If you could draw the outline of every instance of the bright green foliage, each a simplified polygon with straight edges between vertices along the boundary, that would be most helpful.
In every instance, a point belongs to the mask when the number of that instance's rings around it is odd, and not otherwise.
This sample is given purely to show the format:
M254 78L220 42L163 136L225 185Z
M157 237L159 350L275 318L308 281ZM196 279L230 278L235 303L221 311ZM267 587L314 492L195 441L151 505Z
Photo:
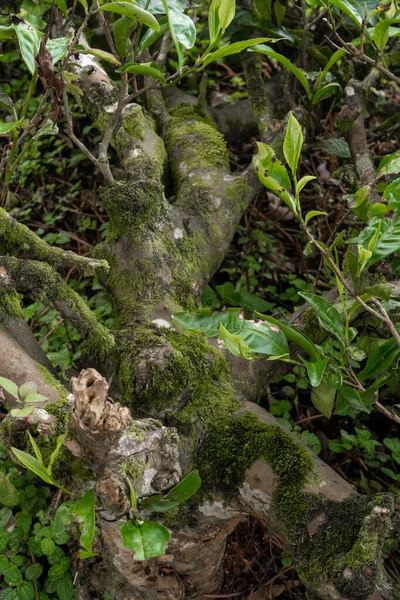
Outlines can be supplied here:
M21 385L19 389L17 385L9 379L0 376L0 388L3 388L7 393L11 395L18 404L40 403L48 399L44 396L37 393L37 387L35 383L31 382L27 382ZM23 408L10 410L10 415L17 418L23 418L29 416L33 409L31 406L23 406Z
M170 538L170 534L167 528L161 524L153 521L143 521L131 520L121 527L121 534L123 541L125 547L133 548L134 552L134 560L146 560L150 558L164 554L166 546Z
M173 488L164 496L155 495L148 497L141 501L140 506L143 509L155 512L163 512L179 505L191 498L199 489L201 485L201 480L198 471L194 470L185 477Z
M55 535L52 526L53 515L49 509L50 491L48 487L38 486L31 471L20 471L10 459L4 446L0 443L0 583L2 599L33 600L37 598L35 587L40 598L51 600L75 600L75 590L72 583L71 560L65 555L65 544L69 541L66 533Z

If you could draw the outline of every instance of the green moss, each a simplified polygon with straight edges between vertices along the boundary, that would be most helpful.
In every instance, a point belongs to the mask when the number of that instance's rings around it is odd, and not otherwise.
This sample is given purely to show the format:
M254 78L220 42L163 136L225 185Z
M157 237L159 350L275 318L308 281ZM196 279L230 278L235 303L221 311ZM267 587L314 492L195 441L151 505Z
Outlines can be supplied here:
M162 427L161 421L154 419L146 419L139 422L135 422L131 424L127 430L127 437L135 440L139 442L144 441L145 437L145 432L148 431L159 429Z
M56 413L51 411L64 411L67 406L67 399L69 392L58 379L55 378L48 370L48 369L39 363L35 363L41 375L42 380L48 385L56 389L61 399L56 403L46 405L46 409L48 413L54 414Z
M14 292L4 294L0 294L0 318L8 317L12 317L18 319L24 319L24 315L22 309L20 300L18 294Z
M137 459L130 457L121 464L121 473L126 477L133 483L138 480L142 478L146 468L146 464L144 459Z
M179 188L187 173L196 170L206 170L212 167L218 170L229 170L229 163L225 140L210 119L201 115L196 107L185 105L171 112L171 118L168 122L165 137L165 143L168 155L174 157L171 162L172 173L176 187Z
M310 307L303 314L304 333L315 343L319 343L325 338L327 334L325 329L320 325L316 311Z

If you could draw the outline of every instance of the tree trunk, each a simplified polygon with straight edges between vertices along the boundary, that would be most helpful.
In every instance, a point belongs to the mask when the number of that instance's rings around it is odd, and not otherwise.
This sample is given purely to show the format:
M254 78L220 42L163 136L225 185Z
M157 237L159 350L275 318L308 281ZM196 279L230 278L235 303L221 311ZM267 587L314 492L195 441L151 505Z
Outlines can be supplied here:
M16 288L52 304L76 325L87 341L87 364L102 371L89 368L72 381L72 396L62 389L47 370L48 364L29 338L25 340L3 322L0 339L9 354L0 358L0 372L18 382L33 378L49 399L45 412L40 406L28 419L38 424L38 436L51 436L61 427L69 431L68 451L91 469L90 484L63 464L77 492L94 485L98 504L98 557L86 560L77 575L81 599L102 598L106 590L115 600L132 599L144 600L196 598L219 590L222 579L222 562L228 535L249 513L282 533L310 597L325 600L396 600L400 593L384 569L382 547L386 538L397 533L398 515L391 496L362 497L295 437L283 430L267 412L252 402L266 373L258 368L240 375L241 364L233 362L230 368L224 354L199 335L178 330L171 324L171 312L198 308L202 290L223 260L243 212L259 191L252 171L232 176L224 139L200 106L182 105L167 113L160 95L152 91L149 100L153 115L135 103L125 107L111 139L125 174L104 186L101 198L111 224L107 240L96 249L96 258L108 261L109 273L103 276L119 326L112 335L98 324L85 305L63 282L54 269L43 262L2 256L0 266L11 282L2 287L1 305L7 315ZM133 560L132 551L124 546L118 529L128 516L130 506L127 476L133 481L138 498L168 490L193 468L199 468L203 483L195 497L181 507L165 512L159 520L171 529L172 537L165 556L142 562ZM105 75L94 68L82 75L81 84L89 112L104 131L113 115L115 92ZM2 427L13 438L23 435L6 418ZM110 396L107 380L113 374Z

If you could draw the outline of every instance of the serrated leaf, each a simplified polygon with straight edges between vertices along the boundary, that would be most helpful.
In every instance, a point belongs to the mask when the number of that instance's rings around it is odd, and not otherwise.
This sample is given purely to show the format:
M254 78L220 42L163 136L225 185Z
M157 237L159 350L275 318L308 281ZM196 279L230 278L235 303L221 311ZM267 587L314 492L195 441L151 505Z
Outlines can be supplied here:
M165 552L166 546L170 538L170 534L167 528L159 523L151 521L140 522L131 520L122 526L120 530L124 546L134 550L134 560L147 560L150 558L163 555Z
M17 489L11 482L8 474L6 474L2 471L0 471L0 505L11 508L19 504L20 498L19 493Z
M35 597L36 598L34 585L29 581L24 581L18 588L18 592L17 590L19 600L35 600Z
M392 453L396 455L400 455L400 440L397 438L385 438L383 441L385 445Z
M202 68L213 62L221 59L231 55L237 54L245 50L262 43L267 41L269 42L278 41L272 38L256 38L258 39L253 39L236 42L228 44L213 52L207 55L202 62Z
M296 175L299 160L303 143L303 136L301 127L299 123L292 113L290 113L283 144L283 150L285 158L294 176Z
M133 29L137 26L137 20L123 16L116 20L113 25L113 36L116 50L118 54L121 59L125 59L129 50L130 44L130 34ZM160 33L153 30L149 29L144 36L154 34L158 37ZM143 37L140 43L141 45L143 41ZM141 51L139 49L139 54Z
M17 400L19 401L18 388L18 386L12 381L6 378L2 377L0 377L0 387L2 388L9 394Z
M156 31L149 29L144 35L141 39L138 48L138 54L141 55L145 50L149 48L169 30L168 17L162 17L159 22L160 30Z
M49 556L55 551L56 547L55 542L50 538L45 538L41 540L41 549L44 555Z
M57 600L75 600L76 596L76 591L70 573L64 573L63 577L55 582L55 588L57 595Z
M160 27L158 22L156 18L149 12L140 7L135 4L128 2L116 2L105 3L98 10L111 12L127 16L130 18L136 18L138 21L154 30L159 31Z
M325 417L329 419L331 417L336 394L336 390L329 386L327 382L323 381L318 386L312 389L311 396L311 400L313 404Z
M280 197L283 201L294 214L298 214L295 199L290 193L291 185L287 170L281 161L277 159L271 147L257 141L258 152L253 158L253 164L261 183L268 189Z
M338 310L327 300L317 295L303 292L298 292L299 295L305 299L316 312L319 320L322 326L331 333L333 333L342 343L345 338L345 327L341 316Z
M27 580L31 581L39 579L42 574L43 570L43 565L39 563L35 563L28 565L28 566L25 571L24 575Z
M305 359L301 356L298 357L303 363L306 367L308 376L311 384L314 387L318 387L320 384L324 375L325 370L328 362L328 358L324 358L319 360L315 362L311 362Z
M163 73L159 69L155 62L149 63L141 63L129 62L124 65L115 72L122 73L129 73L133 74L146 76L155 78L164 83L167 81Z
M358 378L361 382L379 375L391 367L394 360L400 351L398 344L394 338L390 338L373 351L369 356L366 364L363 370L358 374Z
M317 436L313 433L308 431L303 431L301 435L301 439L310 447L313 452L317 455L321 452L322 448L321 442Z
M155 512L163 512L181 504L185 502L197 492L201 485L201 479L197 470L194 470L185 477L171 490L164 496L156 495L148 497L141 501L140 506L143 509Z
M16 586L22 582L22 575L19 569L14 565L10 563L4 570L3 568L3 574L4 582L8 585L12 586Z
M196 40L196 28L191 18L187 15L176 5L169 6L166 0L163 0L163 4L167 15L169 27L175 46L178 55L179 69L181 71L183 67L184 55L184 51L193 47Z
M282 55L276 52L271 48L261 42L257 43L261 45L258 45L252 48L248 51L254 52L258 52L263 54L279 62L297 78L302 85L306 93L308 98L311 98L311 93L308 81L305 74L302 69L295 66L289 59ZM270 39L265 41L271 41Z

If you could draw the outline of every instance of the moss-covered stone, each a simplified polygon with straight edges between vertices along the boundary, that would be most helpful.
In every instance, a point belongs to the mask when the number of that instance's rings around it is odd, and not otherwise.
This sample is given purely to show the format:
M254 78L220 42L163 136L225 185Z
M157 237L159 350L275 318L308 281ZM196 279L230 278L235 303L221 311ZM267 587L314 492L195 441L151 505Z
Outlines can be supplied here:
M12 317L18 319L24 319L24 315L22 309L20 300L18 294L14 292L9 292L11 293L0 294L0 320L6 317Z

